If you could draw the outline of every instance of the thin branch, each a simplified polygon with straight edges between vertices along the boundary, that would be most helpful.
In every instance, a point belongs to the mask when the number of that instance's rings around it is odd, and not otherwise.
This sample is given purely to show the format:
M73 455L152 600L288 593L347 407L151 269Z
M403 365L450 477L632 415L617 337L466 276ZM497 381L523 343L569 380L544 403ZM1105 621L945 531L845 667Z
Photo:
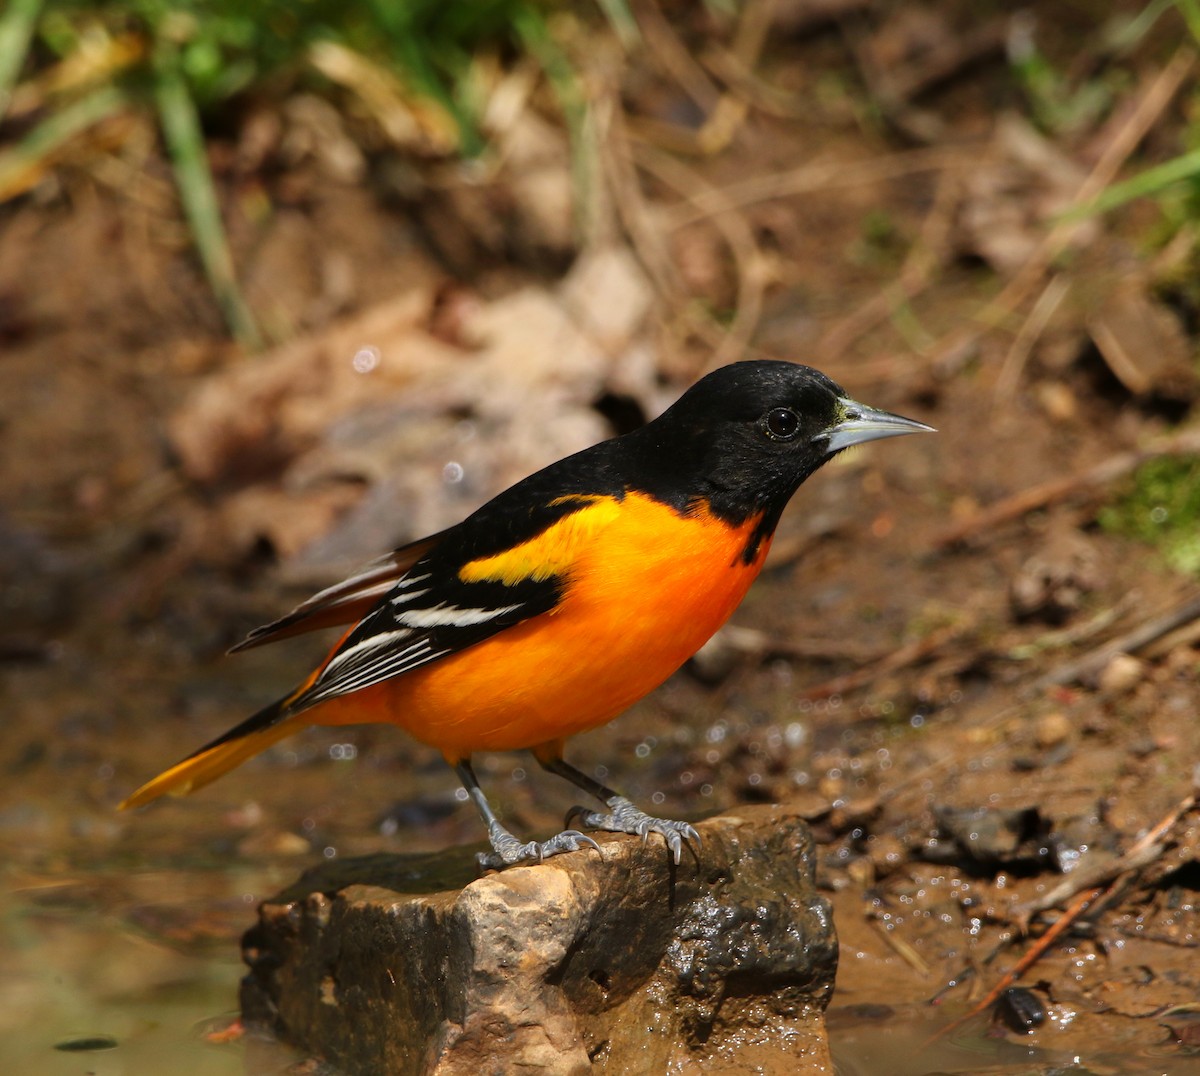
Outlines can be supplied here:
M995 1003L1003 992L1015 983L1097 901L1102 901L1121 886L1127 874L1142 869L1158 856L1149 854L1156 850L1161 853L1165 837L1181 818L1196 806L1196 794L1194 790L1176 805L1153 827L1139 838L1114 865L1121 864L1121 873L1106 886L1096 885L1079 894L1073 902L1010 970L1005 973L979 1003L954 1021L943 1027L925 1043L926 1048L969 1020L983 1013Z
M1020 491L976 513L967 519L946 530L934 540L934 547L942 549L968 542L981 535L988 535L1001 525L1080 493L1088 493L1127 476L1147 461L1163 457L1200 454L1200 429L1189 429L1157 440L1142 448L1117 453L1091 468Z

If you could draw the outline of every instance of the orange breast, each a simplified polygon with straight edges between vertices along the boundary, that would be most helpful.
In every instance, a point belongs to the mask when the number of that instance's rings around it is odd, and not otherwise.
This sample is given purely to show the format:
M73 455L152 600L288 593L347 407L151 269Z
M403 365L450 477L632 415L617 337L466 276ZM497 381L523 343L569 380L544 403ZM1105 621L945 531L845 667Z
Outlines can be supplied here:
M619 506L607 498L577 513L576 535L549 552L563 559L569 550L568 586L561 605L454 656L312 711L313 720L332 723L381 720L394 722L454 760L476 751L529 748L604 724L663 682L727 620L759 572L769 543L764 541L751 565L740 559L757 519L733 529L704 512L684 517L649 497L630 493ZM476 573L506 567L479 563Z

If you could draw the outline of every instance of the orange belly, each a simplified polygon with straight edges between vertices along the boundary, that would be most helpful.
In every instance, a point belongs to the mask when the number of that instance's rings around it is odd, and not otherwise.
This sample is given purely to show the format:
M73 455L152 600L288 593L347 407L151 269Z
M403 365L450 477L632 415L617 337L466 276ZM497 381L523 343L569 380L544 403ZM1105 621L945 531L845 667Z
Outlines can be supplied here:
M770 541L764 541L750 565L740 559L758 519L733 530L704 512L685 517L647 496L630 493L596 535L574 554L565 596L554 610L530 619L456 655L314 709L305 718L318 723L393 722L455 761L476 751L528 748L567 737L607 722L667 679L728 619L759 572Z

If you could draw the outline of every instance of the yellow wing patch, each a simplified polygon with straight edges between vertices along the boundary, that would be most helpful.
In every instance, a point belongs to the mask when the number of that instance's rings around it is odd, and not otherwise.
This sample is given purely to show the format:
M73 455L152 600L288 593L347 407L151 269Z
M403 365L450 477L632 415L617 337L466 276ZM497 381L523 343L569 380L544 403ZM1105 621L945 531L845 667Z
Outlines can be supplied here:
M614 521L620 512L620 503L610 495L565 496L551 503L555 505L579 501L587 506L556 522L539 535L506 551L469 562L459 570L459 578L464 582L496 581L506 585L515 585L527 580L540 581L567 574L576 563L580 553L598 532Z

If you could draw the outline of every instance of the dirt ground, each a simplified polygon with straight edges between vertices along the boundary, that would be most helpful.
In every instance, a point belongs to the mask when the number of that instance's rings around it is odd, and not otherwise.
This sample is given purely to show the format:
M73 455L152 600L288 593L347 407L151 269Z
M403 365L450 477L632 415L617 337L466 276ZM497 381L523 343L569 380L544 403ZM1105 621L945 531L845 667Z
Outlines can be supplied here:
M4 937L16 960L0 989L0 1033L47 1072L44 1043L102 1031L144 1045L143 1059L173 1056L165 1026L232 1008L237 939L261 900L317 858L479 841L480 824L435 753L386 728L315 731L283 744L193 798L122 816L113 807L142 781L291 686L323 647L311 639L225 659L224 649L351 565L451 522L534 467L653 415L708 365L760 355L816 364L863 401L932 423L940 433L868 446L829 466L802 489L782 523L767 570L731 624L687 669L608 728L573 742L571 758L667 816L701 816L741 802L799 801L810 812L843 951L829 1028L841 1072L1185 1073L1200 1065L1195 722L1200 698L1200 588L1156 547L1101 524L1144 458L1196 457L1195 224L1166 235L1162 206L1142 200L1104 217L1059 217L1109 181L1180 152L1195 116L1196 56L1172 14L1125 53L1107 47L1102 32L1139 4L1031 5L1035 38L1068 90L1097 86L1109 96L1082 118L1048 132L1013 73L1014 20L998 6L837 3L825 14L782 3L750 70L734 77L729 34L694 15L678 39L726 69L710 108L651 57L592 87L609 115L586 243L572 237L568 148L548 111L531 106L505 130L507 162L481 175L429 161L400 185L401 155L378 150L338 157L338 113L304 97L238 117L210 144L240 276L272 345L251 355L229 342L187 240L161 153L137 133L60 168L0 211L0 662L6 731L0 741ZM523 757L478 759L488 793L517 832L550 833L573 798ZM1002 1002L973 1012L1005 972L1049 929L1063 929ZM189 1031L195 1071L225 1071L230 1057Z

